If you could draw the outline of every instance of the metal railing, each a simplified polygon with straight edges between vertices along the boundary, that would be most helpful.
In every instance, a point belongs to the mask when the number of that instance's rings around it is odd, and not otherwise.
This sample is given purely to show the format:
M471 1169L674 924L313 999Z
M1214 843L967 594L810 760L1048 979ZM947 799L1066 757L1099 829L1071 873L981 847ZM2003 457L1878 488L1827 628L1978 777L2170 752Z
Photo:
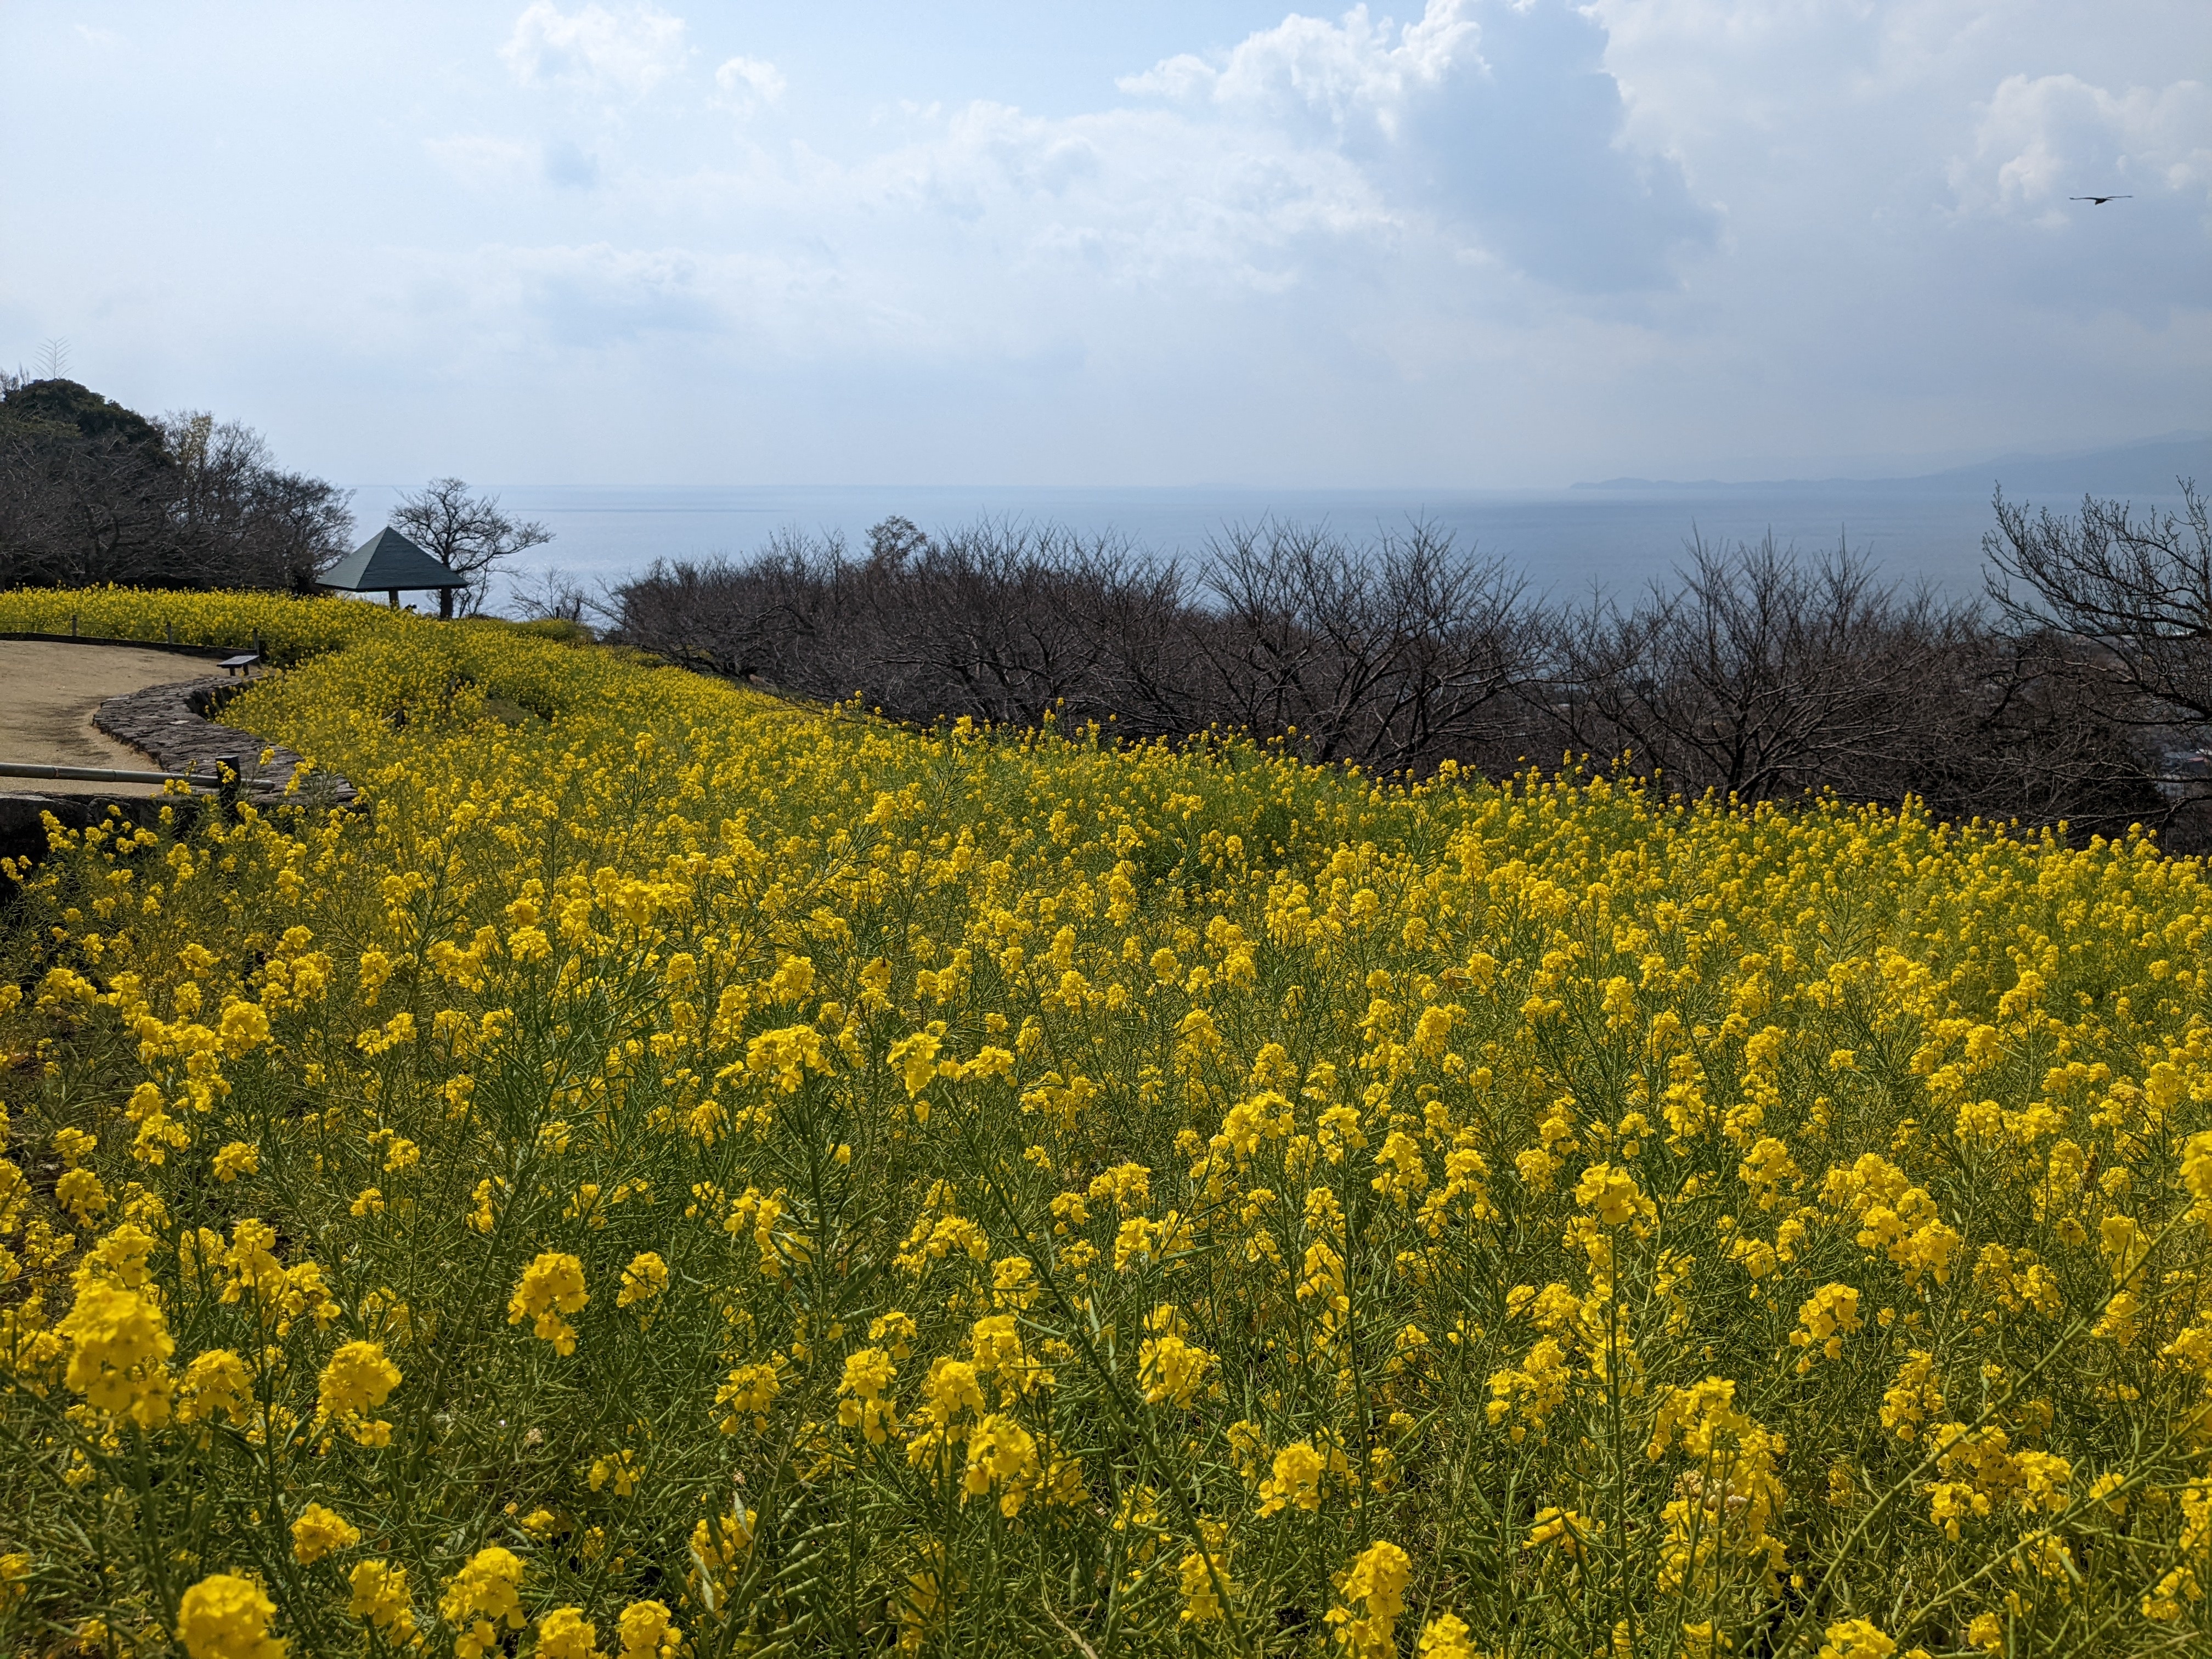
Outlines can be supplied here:
M271 781L244 778L238 757L217 758L216 772L195 776L192 773L77 767L42 763L0 761L0 776L61 781L122 785L163 785L173 781L222 788L226 787L275 791L283 787ZM224 767L233 774L233 781L227 786L221 774Z

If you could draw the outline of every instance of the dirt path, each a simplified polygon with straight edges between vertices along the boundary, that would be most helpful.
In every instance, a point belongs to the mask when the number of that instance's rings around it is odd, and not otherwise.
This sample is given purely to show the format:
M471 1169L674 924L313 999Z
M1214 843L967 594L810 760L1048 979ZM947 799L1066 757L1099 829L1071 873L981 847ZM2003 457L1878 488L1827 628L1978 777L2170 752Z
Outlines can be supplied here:
M211 659L155 650L41 641L0 641L0 760L53 765L145 769L153 764L147 756L94 729L91 718L104 699L153 685L204 676ZM0 778L0 790L32 790L42 793L118 793L118 787Z

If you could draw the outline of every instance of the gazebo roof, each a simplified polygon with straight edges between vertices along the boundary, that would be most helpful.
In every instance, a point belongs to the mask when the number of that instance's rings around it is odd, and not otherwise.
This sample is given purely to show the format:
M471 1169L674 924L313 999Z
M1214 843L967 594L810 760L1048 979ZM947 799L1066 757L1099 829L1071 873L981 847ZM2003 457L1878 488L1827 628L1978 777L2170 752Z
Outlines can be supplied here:
M416 591L465 587L469 580L422 550L399 532L387 526L320 578L318 585L325 588L354 592Z

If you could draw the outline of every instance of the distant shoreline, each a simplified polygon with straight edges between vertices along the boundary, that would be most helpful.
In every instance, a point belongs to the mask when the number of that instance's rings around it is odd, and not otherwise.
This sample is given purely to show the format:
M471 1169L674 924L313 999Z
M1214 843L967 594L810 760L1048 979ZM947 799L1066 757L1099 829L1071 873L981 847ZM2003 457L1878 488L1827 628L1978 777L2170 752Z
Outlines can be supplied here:
M1511 560L1534 589L1560 594L1636 591L1674 569L1693 534L1709 544L1764 538L1808 555L1832 552L1840 540L1869 555L1887 577L1966 592L1980 591L1981 538L1996 526L1990 507L1992 477L1978 471L1947 488L1920 482L1850 481L1827 487L1738 485L1499 491L1430 489L1294 489L1230 487L1091 488L492 485L507 510L550 527L556 541L513 561L511 574L534 578L555 569L590 586L641 573L655 561L744 557L786 530L865 545L868 526L896 514L934 534L988 519L1062 525L1086 536L1115 535L1139 558L1195 559L1225 526L1272 519L1327 526L1356 541L1420 518L1451 532L1459 544ZM2070 511L2087 489L2160 509L2179 505L2177 487L2115 489L2078 478L2045 483L2006 479L2007 496ZM399 490L362 485L350 502L359 524L379 525ZM2195 475L2212 482L2212 461Z
M2212 480L2212 437L2192 433L2084 453L2056 456L2014 454L1984 462L1924 474L1868 478L1844 477L1728 482L1720 480L1679 481L1625 477L1572 483L1570 491L1633 494L1759 492L1870 492L1947 494L1972 487L1986 493L1999 482L2012 491L2063 488L2105 494L2164 495L2172 492L2179 476Z

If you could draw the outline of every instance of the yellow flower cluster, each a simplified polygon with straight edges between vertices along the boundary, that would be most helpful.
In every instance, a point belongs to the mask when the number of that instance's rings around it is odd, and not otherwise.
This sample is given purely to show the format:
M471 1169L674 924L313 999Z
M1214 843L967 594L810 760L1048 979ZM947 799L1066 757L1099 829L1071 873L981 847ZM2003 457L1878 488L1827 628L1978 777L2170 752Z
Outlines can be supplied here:
M563 1358L575 1352L576 1331L562 1316L580 1312L588 1300L581 1262L574 1254L548 1251L538 1254L526 1267L509 1300L508 1323L518 1324L526 1318L533 1320L533 1334L551 1345Z
M8 628L228 642L259 630L289 668L224 711L356 783L358 811L280 800L61 830L0 908L0 1419L23 1494L0 1522L0 1649L570 1655L659 1659L778 1646L1185 1653L1297 1645L1357 1656L2129 1653L2212 1644L2212 879L2140 836L2084 844L1819 800L1790 811L1660 800L1595 774L1379 780L1233 737L1121 745L1108 730L894 729L855 708L812 709L490 621L441 626L351 602L111 592L0 596Z
M455 1659L478 1659L495 1650L501 1626L520 1630L527 1621L519 1597L526 1570L523 1561L504 1547L491 1546L477 1552L450 1580L440 1602L441 1617L455 1632Z
M202 1579L185 1591L180 1602L176 1633L189 1659L284 1659L287 1643L269 1634L269 1625L276 1612L275 1605L261 1585L245 1577L220 1572Z
M1336 1638L1355 1659L1382 1659L1396 1652L1395 1632L1397 1617L1405 1610L1403 1594L1412 1576L1412 1561L1402 1548L1389 1541L1378 1541L1358 1556L1343 1576L1338 1589L1344 1603L1327 1615Z
M356 1340L341 1345L332 1355L318 1380L317 1421L338 1423L359 1444L388 1445L392 1425L389 1422L368 1419L368 1413L383 1404L402 1379L399 1369L388 1359L380 1343Z

